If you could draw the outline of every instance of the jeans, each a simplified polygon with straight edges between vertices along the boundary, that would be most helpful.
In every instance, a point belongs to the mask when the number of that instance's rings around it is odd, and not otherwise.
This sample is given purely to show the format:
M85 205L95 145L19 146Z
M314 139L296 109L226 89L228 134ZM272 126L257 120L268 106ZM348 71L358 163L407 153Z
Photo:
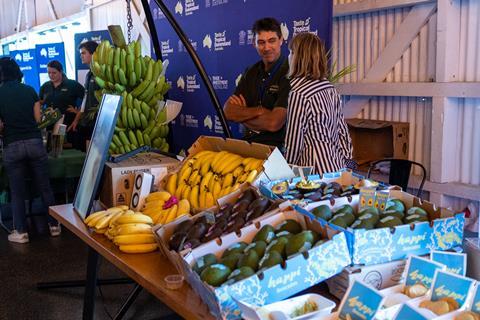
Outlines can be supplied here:
M27 232L25 208L25 197L27 192L26 185L26 178L31 174L36 187L46 207L54 205L55 199L49 182L48 165L48 157L42 139L28 139L13 142L4 147L3 154L3 164L7 173L11 194L11 198L13 221L14 229L21 233ZM47 214L47 219L50 224L56 225L58 222L54 218Z

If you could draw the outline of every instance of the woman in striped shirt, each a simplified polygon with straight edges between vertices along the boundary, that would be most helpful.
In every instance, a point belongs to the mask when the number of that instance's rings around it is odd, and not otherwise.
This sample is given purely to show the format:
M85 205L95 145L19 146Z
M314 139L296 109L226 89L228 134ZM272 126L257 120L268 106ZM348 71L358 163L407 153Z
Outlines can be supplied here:
M340 103L340 98L335 88L327 79L327 61L323 43L317 36L310 33L300 33L293 38L289 46L290 51L289 60L290 69L289 74L291 88L288 103L287 128L285 145L286 149L286 159L291 164L302 166L314 166L314 173L320 174L337 171L346 166L346 161L352 157L352 145Z

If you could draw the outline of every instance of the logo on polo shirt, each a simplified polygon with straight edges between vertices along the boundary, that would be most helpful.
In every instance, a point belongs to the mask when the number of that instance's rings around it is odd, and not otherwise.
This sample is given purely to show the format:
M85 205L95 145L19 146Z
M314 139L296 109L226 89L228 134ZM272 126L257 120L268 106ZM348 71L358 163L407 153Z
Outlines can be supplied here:
M181 88L179 89L183 90L185 89L185 82L183 76L179 76L178 80L177 81L177 88Z
M286 23L281 23L281 30L282 36L284 40L288 40L289 35L289 31L287 26Z
M225 47L230 47L231 45L231 40L229 40L227 39L226 30L222 31L224 32L215 32L214 37L214 51L223 51Z
M195 1L197 0L185 0L185 16L192 15L194 12L199 10L199 6Z
M183 15L183 6L181 2L182 1L178 1L175 7L175 9L174 9L176 14Z
M208 115L204 118L204 123L203 121L204 127L210 128L208 129L212 130L213 126L213 122L211 117L212 116Z
M212 47L212 40L210 34L208 34L204 37L203 41L203 45L204 49L205 47L209 49L210 51Z
M165 40L167 41L161 41L161 47L162 55L166 57L169 54L173 53L173 49L174 48L170 47L170 40Z
M318 35L318 29L316 30L311 30L311 17L309 17L304 19L298 20L293 20L293 36L294 36L299 33L304 32L309 32L313 34Z

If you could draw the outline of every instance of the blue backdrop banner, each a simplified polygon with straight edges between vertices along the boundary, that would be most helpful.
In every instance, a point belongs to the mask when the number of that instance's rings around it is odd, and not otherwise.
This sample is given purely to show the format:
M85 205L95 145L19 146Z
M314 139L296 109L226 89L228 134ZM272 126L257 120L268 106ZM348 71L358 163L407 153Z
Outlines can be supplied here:
M32 86L37 93L39 90L39 81L37 67L36 57L36 53L35 49L29 49L27 50L23 50L11 51L10 54L11 58L15 59L21 70L24 75L23 80L25 84Z
M63 41L62 43L56 43L36 45L36 54L39 82L40 86L45 82L50 80L48 76L47 65L50 61L55 60L59 61L62 65L65 73L66 69L65 58L65 49Z
M86 75L89 69L89 65L82 64L79 52L78 47L82 42L91 41L95 41L99 43L104 40L111 40L108 30L95 30L97 31L92 31L84 33L78 33L74 35L74 39L75 51L78 52L75 56L75 60L76 80L83 85Z
M164 0L164 2L185 32L200 58L222 104L232 94L243 71L249 66L257 62L259 57L253 45L254 37L251 28L255 20L265 17L274 17L281 23L282 31L285 41L282 49L283 55L288 56L287 43L295 34L306 31L315 33L325 41L327 48L330 48L332 19L332 0L302 0L295 1L283 0L265 0L261 1L241 0ZM151 0L150 5L159 37L163 59L168 59L170 63L166 75L173 88L169 92L169 98L183 102L183 108L173 125L173 151L177 152L182 149L186 149L201 135L223 135L223 131L204 84L191 59L178 37L155 2ZM241 136L237 125L229 124L235 137Z

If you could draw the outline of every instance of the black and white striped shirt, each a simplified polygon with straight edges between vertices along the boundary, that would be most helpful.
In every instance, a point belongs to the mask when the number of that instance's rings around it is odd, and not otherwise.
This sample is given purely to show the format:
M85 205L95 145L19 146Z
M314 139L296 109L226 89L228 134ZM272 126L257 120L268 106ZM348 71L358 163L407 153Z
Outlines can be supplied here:
M339 96L333 85L328 80L311 80L304 78L293 78L291 82L291 89L288 102L287 127L285 144L286 150L286 158L288 163L301 166L312 166L317 174L337 171L345 166L345 160L352 158L352 146L347 125L344 118Z

